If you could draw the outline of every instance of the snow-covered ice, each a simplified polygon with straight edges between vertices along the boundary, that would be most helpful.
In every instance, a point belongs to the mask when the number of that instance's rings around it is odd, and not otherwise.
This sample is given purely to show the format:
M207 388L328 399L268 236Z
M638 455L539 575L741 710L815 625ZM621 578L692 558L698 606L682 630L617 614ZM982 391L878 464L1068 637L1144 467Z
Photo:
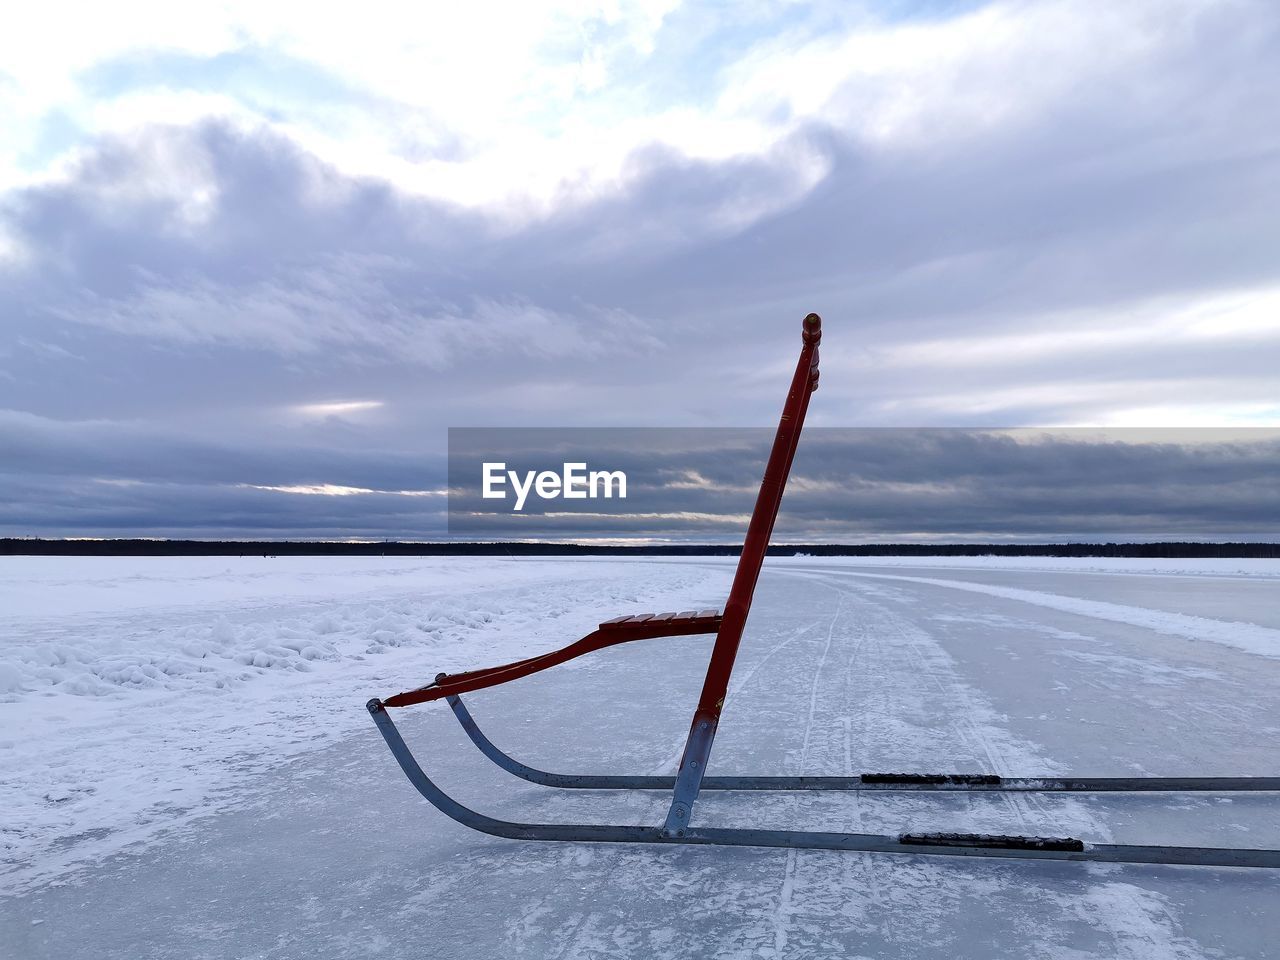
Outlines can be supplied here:
M827 852L520 844L471 833L427 807L401 775L363 711L364 699L424 683L438 671L488 665L563 645L616 614L721 604L733 569L726 560L623 560L263 558L50 559L0 557L0 957L863 957L1266 957L1280 937L1280 875L1259 871L878 857ZM716 770L750 773L991 772L1009 775L1275 775L1280 769L1280 561L1015 558L784 558L766 564L713 759ZM884 832L949 829L1072 835L1100 841L1280 847L1280 796L880 795L819 796L704 796L694 818L712 823ZM618 647L468 700L501 746L539 766L591 772L668 772L674 768L711 640L695 636ZM553 792L510 778L486 763L437 703L397 714L421 757L464 802L501 816L582 822L656 822L664 811L663 797Z
M234 802L245 778L369 723L359 696L427 683L436 672L511 660L561 645L565 635L585 633L616 610L693 599L711 607L724 592L724 571L666 566L635 575L632 565L451 560L260 558L69 559L3 558L0 604L12 612L0 642L0 757L0 808L7 812L0 836L13 879L20 887Z

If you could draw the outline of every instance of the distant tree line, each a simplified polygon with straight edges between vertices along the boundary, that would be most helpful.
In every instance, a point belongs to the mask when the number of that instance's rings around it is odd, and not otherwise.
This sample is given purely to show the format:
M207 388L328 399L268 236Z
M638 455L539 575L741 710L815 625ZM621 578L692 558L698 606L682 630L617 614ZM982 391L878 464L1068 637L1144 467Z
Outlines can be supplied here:
M474 542L470 543L385 541L375 542L165 540L141 539L72 540L26 538L0 538L0 555L89 556L605 556L737 556L740 545L682 544L619 546L536 542ZM1250 542L1156 542L1152 543L967 544L775 544L768 549L771 556L983 556L1112 557L1149 558L1280 558L1280 543Z

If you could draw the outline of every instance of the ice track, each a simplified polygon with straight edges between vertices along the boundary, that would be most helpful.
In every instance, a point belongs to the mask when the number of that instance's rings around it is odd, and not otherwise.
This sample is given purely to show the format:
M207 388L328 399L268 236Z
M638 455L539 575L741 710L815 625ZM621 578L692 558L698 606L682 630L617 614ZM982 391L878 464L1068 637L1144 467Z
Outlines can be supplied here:
M694 957L1131 958L1264 957L1280 936L1280 879L1267 871L924 859L827 852L529 844L481 837L438 815L406 783L363 713L363 701L412 664L422 675L566 642L575 627L685 591L687 605L715 601L728 575L725 563L520 563L515 595L507 572L469 571L447 602L491 610L494 623L454 627L450 638L349 655L339 651L299 681L269 668L223 697L230 706L280 701L290 741L273 745L268 724L246 741L238 760L194 753L200 763L240 764L169 823L153 808L146 828L95 807L100 830L137 833L133 848L65 833L51 846L66 868L36 873L16 862L0 912L0 942L17 957ZM894 568L840 561L792 560L766 563L710 772L849 775L869 771L1221 776L1280 773L1280 660L1221 642L1187 627L1197 619L1274 631L1280 568L1235 578L983 568ZM1140 796L999 794L704 795L695 822L892 833L905 829L1082 836L1097 841L1280 846L1280 797ZM691 636L603 651L566 668L467 698L499 745L536 766L585 772L672 772L712 638ZM442 703L403 711L396 721L458 799L497 816L589 822L660 822L666 798L545 790L503 774L476 753ZM254 606L260 626L343 608L414 603L400 583L382 595ZM132 621L179 629L213 607L157 608L130 611ZM334 712L326 735L307 742L299 698ZM698 667L678 672L648 644L682 644ZM191 708L216 730L236 730L211 696ZM553 629L533 636L500 624L503 616L537 633L536 605L554 606ZM1144 619L1107 617L1092 603L1147 611ZM1078 600L1074 608L1035 602L1032 594ZM428 594L449 574L420 570ZM38 701L38 691L24 689L5 709ZM166 701L152 711L159 724L178 707ZM44 692L69 711L74 694ZM190 747L199 727L173 734ZM67 614L65 632L85 622ZM121 745L99 732L108 752Z

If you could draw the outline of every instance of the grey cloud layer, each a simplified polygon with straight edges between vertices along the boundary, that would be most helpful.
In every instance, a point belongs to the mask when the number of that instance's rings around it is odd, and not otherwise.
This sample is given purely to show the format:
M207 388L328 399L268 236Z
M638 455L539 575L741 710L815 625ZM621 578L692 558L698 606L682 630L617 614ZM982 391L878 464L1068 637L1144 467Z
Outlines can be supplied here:
M798 451L775 539L810 542L904 539L1280 539L1280 439L1275 431L1248 431L1226 440L1216 431L1111 432L1061 431L1029 439L986 430L820 429L808 431ZM450 443L450 532L458 538L649 536L724 542L741 538L772 438L771 430L454 430ZM481 462L501 461L517 472L559 468L563 462L586 462L590 469L624 470L628 478L628 499L540 500L531 494L519 517L511 509L514 500L484 500L480 495Z
M121 428L58 427L53 442L41 424L0 417L0 439L25 469L0 473L10 497L0 508L0 526L19 535L54 535L70 525L83 536L130 535L405 539L634 538L734 542L743 532L772 434L767 430L499 430L454 448L448 474L440 457L414 457L374 450L338 455L322 448L254 449L175 439L130 438ZM1274 431L1237 431L1227 440L1210 430L1098 437L1089 432L1060 432L1031 441L981 430L819 429L805 435L776 532L777 540L820 542L911 539L1020 540L1280 539L1280 440ZM479 461L500 458L516 470L557 468L566 460L585 460L594 469L624 470L630 479L626 501L529 501L520 518L479 497ZM325 484L377 492L334 496L261 489ZM446 524L443 488L449 486L452 523ZM428 496L408 496L393 491L422 491ZM477 507L490 515L466 517Z

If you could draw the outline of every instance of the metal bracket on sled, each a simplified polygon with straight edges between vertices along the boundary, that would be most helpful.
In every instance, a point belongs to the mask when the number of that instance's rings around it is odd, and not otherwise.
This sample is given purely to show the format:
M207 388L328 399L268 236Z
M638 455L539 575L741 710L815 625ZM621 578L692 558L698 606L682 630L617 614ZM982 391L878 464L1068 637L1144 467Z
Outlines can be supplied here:
M1076 839L973 834L908 832L895 836L808 831L692 827L693 807L701 790L763 790L1168 791L1280 790L1280 778L1004 778L989 774L872 773L856 777L801 777L709 776L705 775L736 655L811 396L818 384L818 345L821 338L821 318L811 313L803 322L801 352L775 436L725 609L617 617L567 648L502 666L437 678L426 686L367 704L368 710L401 769L421 795L447 816L478 831L515 839L590 842L695 844L843 850L882 853L1212 866L1280 868L1280 850L1085 843ZM525 677L584 654L623 642L712 633L717 636L677 776L568 775L541 771L511 758L487 740L458 695ZM514 823L477 813L448 796L421 769L386 710L401 707L445 698L470 738L491 761L519 777L548 786L583 789L673 789L672 803L662 826Z

